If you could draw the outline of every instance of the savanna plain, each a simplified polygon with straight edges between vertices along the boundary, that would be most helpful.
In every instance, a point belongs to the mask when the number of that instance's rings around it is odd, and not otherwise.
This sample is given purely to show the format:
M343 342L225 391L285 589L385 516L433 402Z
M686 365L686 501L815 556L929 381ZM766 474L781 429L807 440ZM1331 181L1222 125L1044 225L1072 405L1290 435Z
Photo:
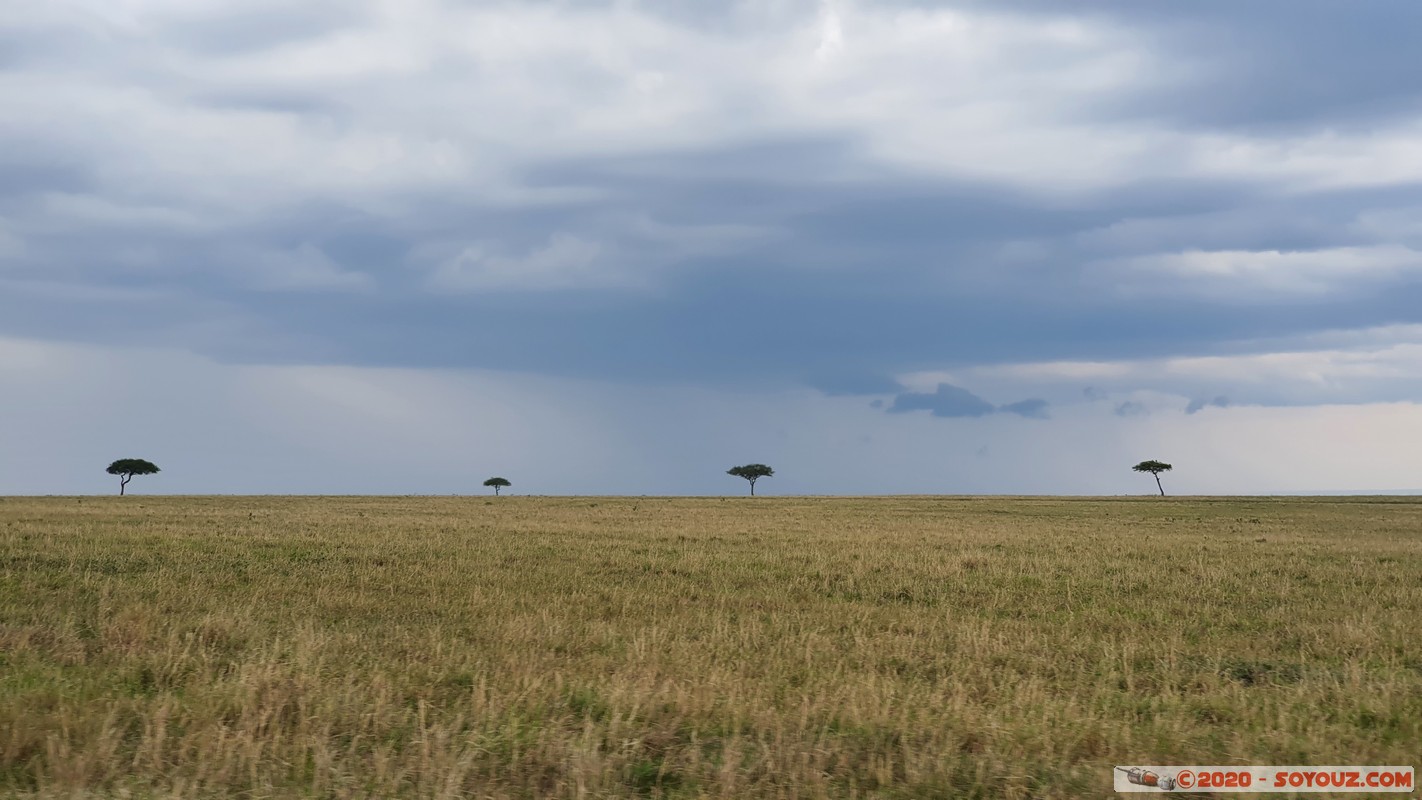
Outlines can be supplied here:
M432 498L160 497L0 498L0 796L176 798L985 797L1110 797L1112 764L1416 764L1422 740L1422 501L1413 498Z

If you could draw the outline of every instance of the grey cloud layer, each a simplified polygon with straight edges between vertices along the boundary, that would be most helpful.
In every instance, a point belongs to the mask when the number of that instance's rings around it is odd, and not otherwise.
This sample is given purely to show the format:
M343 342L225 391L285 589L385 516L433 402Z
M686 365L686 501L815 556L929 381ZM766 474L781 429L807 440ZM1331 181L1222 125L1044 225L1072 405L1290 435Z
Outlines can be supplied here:
M1400 32L1419 21L1414 4L1089 5L1070 18L1056 4L748 3L714 13L705 4L171 3L16 4L0 16L0 232L0 334L99 341L175 342L226 360L413 366L471 366L632 381L700 381L734 386L801 382L831 394L895 395L891 409L955 416L999 410L1039 417L1056 398L995 406L948 382L931 392L907 391L896 375L1007 363L1224 356L1303 349L1316 332L1422 323L1422 149L1414 83L1422 58ZM1237 397L1233 380L1136 374L1154 388L1193 398ZM1147 407L1121 384L1110 401L1125 416ZM964 384L1006 398L1041 394L1028 382L1003 395L989 383ZM1251 400L1283 403L1312 397L1303 386Z
M1029 399L996 406L967 390L947 383L940 383L933 392L906 392L898 394L886 411L890 413L901 413L926 409L932 416L949 418L956 417L980 417L996 413L1007 413L1029 418L1044 419L1048 417L1048 403L1041 399Z

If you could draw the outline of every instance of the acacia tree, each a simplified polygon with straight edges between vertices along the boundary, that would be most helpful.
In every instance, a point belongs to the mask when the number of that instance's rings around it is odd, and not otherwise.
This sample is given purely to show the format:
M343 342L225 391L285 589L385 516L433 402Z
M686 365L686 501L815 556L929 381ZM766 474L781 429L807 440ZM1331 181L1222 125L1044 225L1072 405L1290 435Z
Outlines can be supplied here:
M106 470L108 474L120 477L120 496L124 495L127 483L135 476L156 474L161 471L158 467L149 461L141 459L120 459L111 463Z
M502 477L492 477L484 481L483 485L494 489L496 496L498 496L501 488L511 486L511 483L506 479Z
M771 467L758 463L733 467L727 471L727 474L745 479L750 483L750 495L754 497L754 489L756 481L760 478L774 476L774 471Z
M1160 473L1172 470L1173 465L1155 460L1147 460L1139 463L1132 468L1134 471L1151 474L1155 477L1161 496L1165 496L1160 480Z

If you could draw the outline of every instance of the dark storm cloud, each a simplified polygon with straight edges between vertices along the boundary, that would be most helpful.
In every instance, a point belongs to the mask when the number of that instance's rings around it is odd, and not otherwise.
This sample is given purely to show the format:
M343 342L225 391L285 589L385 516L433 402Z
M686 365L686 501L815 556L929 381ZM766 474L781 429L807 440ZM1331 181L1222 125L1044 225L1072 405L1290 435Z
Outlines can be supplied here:
M1049 405L1047 401L1040 399L1030 399L999 406L999 411L1033 419L1049 419L1048 409Z
M1326 330L1422 322L1422 271L1399 266L1363 274L1347 265L1311 277L1304 291L1265 269L1183 271L1158 258L1188 251L1307 251L1417 243L1405 222L1422 201L1422 187L1404 180L1346 183L1353 167L1297 180L1249 171L1146 163L1111 180L1076 175L1071 152L1024 179L1007 167L976 173L945 152L902 163L889 134L914 122L888 117L865 130L806 106L788 111L742 87L726 90L725 108L771 120L664 142L633 139L666 123L656 116L588 145L571 137L519 152L519 142L487 142L518 110L550 103L563 123L609 99L600 95L579 108L582 63L454 50L400 56L387 39L348 39L380 19L364 4L238 5L103 33L35 22L36 49L24 35L0 34L0 69L9 70L13 107L40 108L52 92L76 91L70 105L30 132L0 128L0 271L15 289L0 298L0 334L121 342L161 340L165 331L203 353L233 360L502 369L637 382L695 381L736 386L799 382L831 395L896 395L891 411L926 410L937 416L1046 415L1046 400L997 406L947 383L932 393L903 392L897 374L1005 362L1233 354ZM1247 132L1262 149L1295 135L1354 130L1411 113L1418 57L1405 36L1422 14L1414 5L1094 3L1073 12L1084 25L1115 25L1179 72L1117 90L1089 90L1059 117L1104 138L1155 145L1200 131ZM813 21L819 7L729 14L688 2L648 7L656 22L731 48L787 14ZM656 49L628 80L633 87L682 80L681 102L717 97L718 84ZM466 96L526 72L536 74L552 100L537 94L473 104ZM1055 2L963 6L1009 14L1017 25L1066 14ZM316 77L297 81L272 54L323 41L333 49L305 55ZM200 147L239 123L253 126L212 158ZM912 75L865 73L862 83L907 86ZM182 70L144 57L150 49L192 58ZM595 12L601 3L546 3L540 10ZM104 129L92 120L109 103L126 103ZM988 140L1035 124L1008 122ZM140 144L122 147L128 129L142 130ZM95 91L74 89L88 68ZM75 75L53 72L73 55ZM441 32L436 16L416 31ZM321 156L342 154L327 174ZM104 307L105 292L127 299Z
M292 344L286 360L330 360L377 365L478 366L636 380L705 380L721 383L761 382L796 375L830 393L893 393L895 372L1002 361L1141 357L1238 352L1240 340L1275 339L1325 329L1418 321L1422 287L1407 277L1326 297L1227 298L1225 302L1174 291L1170 275L1133 278L1151 296L1122 295L1118 276L1093 275L1089 250L1049 247L1039 262L1004 264L985 251L982 239L1007 244L1017 234L1091 232L1134 209L1024 209L1024 227L1013 228L1009 211L965 234L950 209L941 209L946 234L935 238L929 211L910 223L899 212L924 196L919 185L900 201L887 184L874 191L889 198L883 206L853 199L853 213L838 211L833 191L802 196L783 186L743 187L767 206L822 206L828 212L750 215L713 185L705 197L682 186L662 197L653 181L602 185L633 214L647 198L669 224L701 219L737 225L754 219L781 232L774 239L745 245L733 256L690 255L659 273L654 291L609 292L581 290L432 293L422 285L424 271L412 255L440 240L498 239L516 251L536 246L552 231L570 231L613 248L617 257L656 258L657 244L636 241L609 212L617 203L532 210L485 208L456 200L407 219L392 220L341 205L309 206L218 233L189 233L90 222L103 241L36 234L29 259L17 259L12 269L97 283L96 267L127 285L166 286L219 303ZM374 296L253 294L244 264L256 252L291 253L309 243L342 269L370 275L381 292ZM243 360L259 357L241 339L209 345L222 357ZM116 253L142 249L152 253L157 267L116 262ZM185 317L177 307L153 309L149 324ZM80 178L31 173L30 184ZM26 332L23 315L6 319L12 332ZM824 221L831 212L847 222L840 230ZM99 326L95 338L126 335Z
M1366 126L1378 120L1410 116L1422 93L1413 77L1422 67L1422 54L1413 44L1414 32L1422 27L1422 7L1410 0L1378 0L1364 6L1320 0L1262 0L1245 4L1219 0L1184 3L1121 3L1108 0L1088 0L1071 5L1069 15L1126 25L1168 55L1176 70L1168 91L1134 93L1091 106L1087 112L1108 119L1143 117L1168 120L1184 126L1256 128L1283 132L1318 126ZM1062 19L1068 12L1053 0L972 0L959 6ZM903 5L931 7L936 4L906 0Z
M994 405L966 390L946 383L940 383L933 393L904 393L897 396L888 411L890 413L901 413L922 410L928 410L935 417L978 417L993 413L998 409Z
M1155 27L1188 25L1198 49L1187 53L1182 40L1175 43L1178 56L1195 60L1205 75L1194 86L1136 109L1166 116L1188 125L1251 127L1276 130L1295 130L1321 124L1363 128L1376 120L1406 116L1422 97L1422 91L1410 77L1422 69L1422 53L1412 45L1415 31L1422 27L1422 6L1407 0L1383 0L1361 7L1318 0L1272 0L1244 5L1215 1L1184 4L1112 4L1125 19Z
M932 416L945 418L980 417L995 413L1006 413L1034 419L1048 419L1048 402L1040 399L1029 399L1000 406L996 406L967 390L947 383L940 383L933 393L904 392L896 396L891 406L887 409L888 413L901 413L923 410L929 411Z
M1228 397L1222 396L1217 396L1210 399L1201 399L1199 398L1191 400L1186 409L1186 414L1194 414L1205 409L1210 407L1225 408L1230 405L1230 401Z

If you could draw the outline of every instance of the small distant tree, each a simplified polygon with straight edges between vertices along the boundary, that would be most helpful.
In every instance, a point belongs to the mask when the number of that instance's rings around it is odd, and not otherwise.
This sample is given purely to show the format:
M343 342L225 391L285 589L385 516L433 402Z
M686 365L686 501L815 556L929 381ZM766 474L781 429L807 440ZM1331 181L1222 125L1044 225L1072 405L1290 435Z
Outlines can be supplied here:
M496 496L498 496L501 488L508 487L512 484L506 479L502 477L492 477L484 481L483 485L494 489Z
M1160 480L1160 473L1172 470L1173 465L1155 460L1147 460L1139 463L1132 468L1134 471L1151 474L1155 477L1161 496L1165 496Z
M756 481L760 478L774 476L774 470L770 467L763 464L750 464L731 468L727 472L727 474L745 479L750 483L750 495L754 497L754 489Z
M120 477L120 495L124 496L127 483L131 481L134 476L155 474L161 472L159 468L151 462L141 459L120 459L111 463L106 470L108 474Z

